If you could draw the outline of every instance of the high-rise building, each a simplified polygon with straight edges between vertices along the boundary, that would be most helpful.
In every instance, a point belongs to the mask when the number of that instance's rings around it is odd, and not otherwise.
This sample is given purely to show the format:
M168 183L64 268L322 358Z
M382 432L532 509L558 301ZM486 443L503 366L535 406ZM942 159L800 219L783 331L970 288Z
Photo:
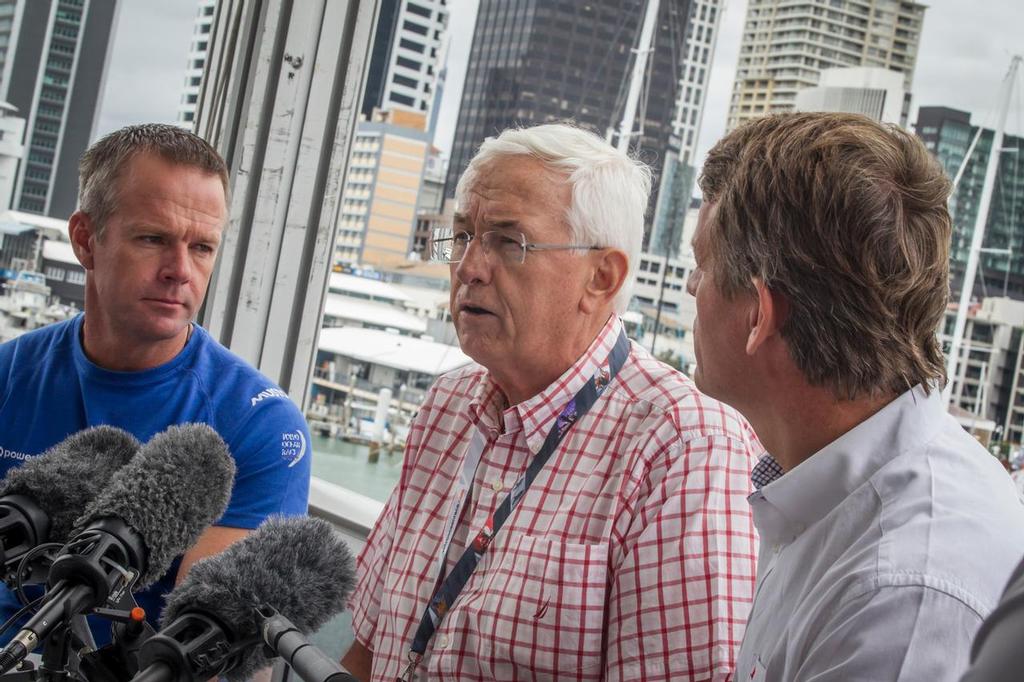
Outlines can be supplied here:
M1024 138L1006 134L1003 139L974 290L976 297L1005 295L1017 299L1024 299ZM949 204L954 226L950 258L953 291L959 291L967 261L984 184L985 175L994 137L994 130L983 129ZM956 177L979 128L970 124L970 113L944 107L923 106L919 108L915 130L926 146L936 156L951 178Z
M681 252L681 229L691 200L696 171L694 155L704 109L706 89L708 84L721 17L720 0L693 0L690 7L685 53L681 67L675 107L676 111L672 126L673 133L666 149L659 179L657 198L647 250L652 254L678 259Z
M209 44L216 4L216 0L199 0L194 22L193 34L189 46L182 93L178 108L177 119L179 124L190 128L194 120L206 61L209 50Z
M24 156L24 147L23 143L25 126L25 119L19 116L15 107L0 101L0 210L9 206L13 195L17 171Z
M12 22L4 59L0 100L10 103L27 119L24 160L17 173L11 207L18 210L46 215L61 219L67 218L77 207L78 161L91 139L109 53L118 4L116 0L0 0L0 6Z
M380 7L361 110L365 120L371 120L375 109L386 110L401 109L426 113L432 110L435 83L440 66L448 17L447 0L381 0Z
M693 0L689 6L689 19L687 25L685 51L679 73L679 82L672 125L673 133L679 140L680 157L690 162L697 144L706 97L706 92L721 20L721 0Z
M602 134L621 120L633 51L647 4L646 0L547 0L481 0L479 7L446 183L446 194L453 197L456 182L482 141L508 127L571 119ZM691 0L662 0L642 98L634 130L642 130L638 140L641 158L653 167L660 178L667 163L676 166L681 148L697 139L691 126L697 122L712 56L710 42L718 12L718 2L697 3L697 22L701 38L700 48L687 48L686 37L692 18ZM690 105L684 122L677 117L682 65L691 58L683 82L690 82ZM693 107L694 83L701 84L698 103ZM653 197L647 220L653 221L657 199Z
M15 14L18 3L11 1L0 2L0 88L2 88L5 77L5 68L7 61L7 54L13 41L15 25Z
M795 111L841 112L862 114L880 122L895 123L906 127L909 110L910 96L903 88L903 76L897 72L877 67L847 67L822 70L819 85L798 91L794 107Z
M903 73L903 89L910 92L926 5L910 0L749 0L728 119L729 130L750 119L769 113L792 111L798 91L817 85L822 70L833 67L873 66Z
M386 265L404 261L413 248L418 198L430 145L425 128L426 118L423 114L398 110L377 113L373 120L360 122L357 127L342 195L342 202L337 229L335 262L345 264Z

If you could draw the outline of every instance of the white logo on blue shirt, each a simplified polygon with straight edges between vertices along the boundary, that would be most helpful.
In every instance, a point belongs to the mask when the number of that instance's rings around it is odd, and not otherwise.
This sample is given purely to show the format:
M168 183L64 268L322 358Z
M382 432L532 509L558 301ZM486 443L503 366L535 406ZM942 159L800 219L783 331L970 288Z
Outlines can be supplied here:
M281 444L282 448L282 457L289 462L288 467L290 468L296 465L304 456L306 452L307 446L306 440L301 430L293 432L287 432L282 434Z
M275 388L268 389L264 389L250 399L251 406L253 406L267 398L288 398L288 394L283 390Z

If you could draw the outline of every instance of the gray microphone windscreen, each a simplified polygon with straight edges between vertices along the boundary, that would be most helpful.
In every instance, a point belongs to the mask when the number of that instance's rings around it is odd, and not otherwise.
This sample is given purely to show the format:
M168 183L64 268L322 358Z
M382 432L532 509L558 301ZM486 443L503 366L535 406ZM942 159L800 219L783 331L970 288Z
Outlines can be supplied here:
M194 544L205 529L222 515L229 501L236 467L225 443L212 428L204 424L186 424L172 427L154 437L142 447L132 461L113 476L107 489L95 498L75 524L81 529L96 520L112 517L119 518L141 536L147 551L146 567L142 567L137 590L150 585L166 573L174 559Z
M345 608L345 601L355 585L354 560L342 537L326 521L306 517L274 518L266 521L256 530L218 555L201 560L192 566L182 583L170 593L162 617L162 625L170 624L178 614L193 610L200 610L213 616L229 628L240 642L258 635L254 610L260 605L269 604L306 634L314 631ZM240 664L225 675L229 682L240 682L249 678L252 673L268 664L263 647L254 645L244 653Z
M131 434L112 426L97 426L73 434L39 456L27 460L19 467L10 470L0 484L0 496L21 495L31 498L50 519L49 541L62 542L66 541L77 519L85 509L109 483L114 474L128 463L140 448L140 443Z

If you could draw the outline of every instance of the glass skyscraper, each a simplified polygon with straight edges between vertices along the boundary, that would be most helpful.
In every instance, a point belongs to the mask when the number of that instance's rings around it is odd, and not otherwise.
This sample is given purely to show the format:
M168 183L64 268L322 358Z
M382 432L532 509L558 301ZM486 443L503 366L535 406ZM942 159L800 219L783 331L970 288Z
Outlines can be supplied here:
M1007 295L1024 301L1024 138L1006 134L1004 138L991 202L974 291L976 297ZM961 180L949 203L954 226L951 248L951 269L953 292L959 291L968 256L995 131L984 129L968 162ZM945 107L921 106L915 128L918 135L942 164L950 178L955 177L978 130L971 122L970 113ZM993 251L1009 249L1009 253Z
M458 178L482 141L513 125L527 126L570 119L604 136L609 127L618 127L628 87L631 51L635 45L647 2L640 0L481 0L479 8L446 183L446 195L453 196ZM643 131L639 139L640 157L660 175L671 151L678 157L679 139L672 140L678 101L682 66L687 63L687 33L692 19L691 0L663 0L660 5L653 55L636 121ZM656 197L652 197L647 223L653 221ZM693 65L706 73L695 81L705 82L709 65ZM713 15L719 10L715 4L703 3ZM708 61L707 50L700 54Z

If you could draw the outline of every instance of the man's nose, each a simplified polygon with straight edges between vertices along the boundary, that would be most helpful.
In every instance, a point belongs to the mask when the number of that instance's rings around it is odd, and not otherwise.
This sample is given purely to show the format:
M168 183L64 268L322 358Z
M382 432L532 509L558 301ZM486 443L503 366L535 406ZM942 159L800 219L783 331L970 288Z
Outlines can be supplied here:
M164 260L161 274L163 278L179 283L185 283L190 280L192 267L188 245L184 244L179 245L175 244L170 247L164 255Z
M691 270L687 278L686 285L686 289L688 294L695 297L699 276L699 272L697 268Z
M491 277L491 262L484 249L480 240L475 238L470 241L461 259L455 266L455 273L461 283L466 284L485 284L489 282Z

